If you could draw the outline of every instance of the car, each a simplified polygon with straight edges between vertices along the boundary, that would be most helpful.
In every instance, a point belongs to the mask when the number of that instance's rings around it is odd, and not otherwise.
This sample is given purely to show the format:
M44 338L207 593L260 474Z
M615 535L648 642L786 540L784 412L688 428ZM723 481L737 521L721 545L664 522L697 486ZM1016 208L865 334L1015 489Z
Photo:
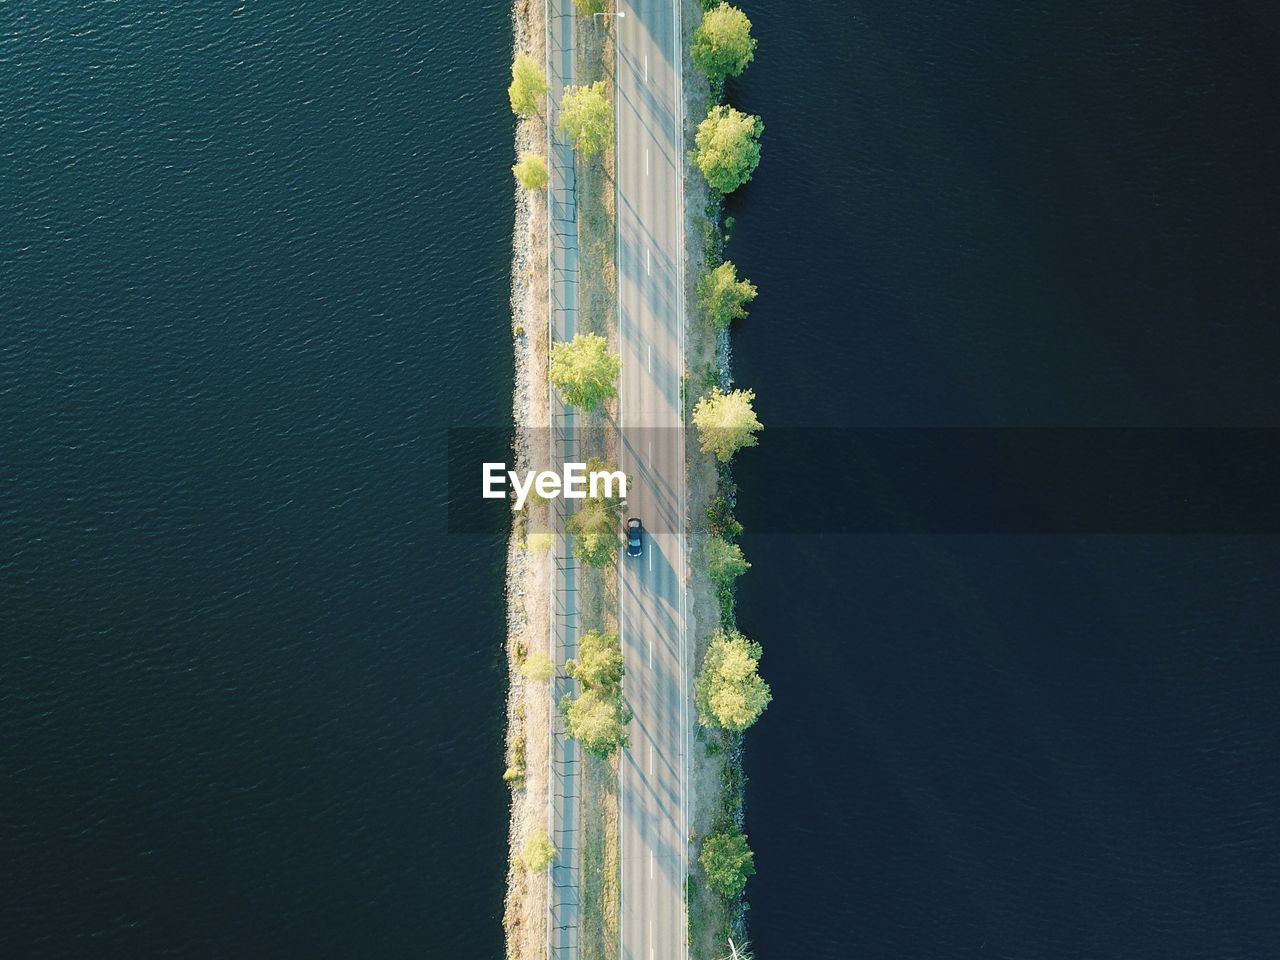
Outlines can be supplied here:
M627 520L627 555L633 557L638 557L642 555L642 527L641 520L636 517L632 517Z

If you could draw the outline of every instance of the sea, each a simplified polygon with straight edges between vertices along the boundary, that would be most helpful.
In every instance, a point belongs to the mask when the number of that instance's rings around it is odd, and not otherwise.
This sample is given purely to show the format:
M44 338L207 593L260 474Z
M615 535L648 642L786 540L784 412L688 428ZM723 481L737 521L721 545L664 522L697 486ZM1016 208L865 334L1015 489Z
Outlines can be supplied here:
M5 783L0 818L0 958L316 958L501 957L508 793L502 780L505 688L504 542L447 535L445 453L447 428L510 422L513 367L509 299L513 203L510 116L505 89L512 39L509 0L467 4L335 0L156 3L91 1L3 4L0 14L0 164L4 213L0 332L0 755Z
M1260 457L1272 484L1254 504L1274 502L1280 399L1273 368L1280 357L1280 270L1276 269L1280 192L1272 160L1280 149L1279 17L1272 5L1176 1L816 3L747 5L760 43L755 62L727 89L730 101L764 119L761 167L727 209L735 220L727 253L761 292L733 336L736 385L754 389L764 432L734 467L749 571L740 582L739 626L762 644L774 701L747 737L747 830L759 870L748 886L750 930L757 957L1011 960L1260 960L1280 956L1280 537L1252 533L1227 509L1256 488L1219 481L1221 464L1203 463L1209 511L1192 524L1174 510L1153 524L1104 509L1077 511L1075 527L1054 523L1054 507L929 525L951 490L1010 483L963 447L997 444L1019 477L1020 450L1111 451L1122 427L1143 470L1121 470L1095 499L1143 504L1123 480L1161 472L1175 430L1186 448L1244 427L1273 432ZM876 494L866 475L923 427L958 436L891 522L847 525L811 497L788 504L784 491L799 471L824 471L830 497ZM786 460L798 427L826 431L854 463ZM1059 480L1090 479L1089 465L1061 458ZM837 512L877 516L857 501Z
M0 958L499 958L508 801L503 781L503 539L448 531L446 431L510 424L511 120L504 95L512 40L509 0L137 2L36 0L0 5L0 480ZM740 584L739 626L760 643L775 700L747 740L747 830L757 858L748 923L757 957L1269 960L1280 954L1279 539L1228 525L1175 532L1139 524L1072 532L898 523L864 532L777 520L789 472L787 430L827 430L855 450L863 431L1279 427L1276 238L1280 19L1269 5L1247 2L811 3L754 2L757 58L727 96L765 121L761 168L731 203L729 255L761 293L732 337L735 382L754 389L765 433L734 467L749 572Z

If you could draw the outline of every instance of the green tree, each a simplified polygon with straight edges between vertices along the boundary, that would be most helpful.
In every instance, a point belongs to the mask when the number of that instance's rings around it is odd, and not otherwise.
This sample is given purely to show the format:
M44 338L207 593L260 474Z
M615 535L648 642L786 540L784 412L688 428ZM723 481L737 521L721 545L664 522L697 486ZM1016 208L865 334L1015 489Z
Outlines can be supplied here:
M631 713L622 705L621 697L588 687L576 700L567 694L561 700L560 709L564 718L568 735L580 741L588 752L596 756L608 759L617 749L630 745L625 727L631 718Z
M706 873L709 886L727 900L735 897L743 890L749 877L755 874L754 856L747 843L746 837L735 828L732 832L711 834L703 842L699 860Z
M566 673L586 686L606 691L620 692L623 669L623 658L618 634L589 631L580 638L578 646L578 657L566 662Z
M758 673L761 646L734 630L719 630L713 635L700 672L695 679L695 696L700 722L705 726L741 731L754 723L772 699L770 688Z
M522 675L531 680L538 681L547 681L555 674L555 665L546 653L536 652L528 655L520 665L520 671Z
M618 518L616 508L612 503L603 499L587 498L566 521L566 531L573 536L572 547L573 553L576 558L594 567L601 568L613 562L616 557L619 541Z
M747 316L746 305L756 298L757 288L747 280L737 278L735 264L726 261L699 277L696 291L698 303L702 311L717 328L723 329L728 327L732 320Z
M728 499L722 494L717 494L706 509L706 515L711 534L729 539L734 539L742 533L743 528L733 515Z
M589 16L604 12L605 8L605 0L574 0L574 5L581 14Z
M723 194L729 193L748 180L758 165L760 157L759 139L765 127L759 117L748 115L726 105L718 105L711 108L706 118L698 126L695 137L696 151L694 160L712 188Z
M503 774L503 780L518 788L523 787L527 773L526 754L526 742L523 735L519 735L512 740L511 749L511 763L505 770Z
M508 92L512 111L519 116L532 116L538 112L538 100L547 92L548 87L543 68L535 59L526 53L519 52L512 65L512 82L508 88Z
M558 852L550 840L544 828L538 827L531 831L527 837L523 848L522 859L526 867L531 871L537 873L545 871L554 860Z
M549 173L545 159L541 155L530 153L523 153L518 162L511 168L518 182L526 189L533 191L540 191L545 189L549 182Z
M586 462L586 471L588 475L595 472L605 472L612 473L619 472L617 467L600 457L591 457ZM619 506L623 499L620 488L616 483L613 487L614 497L604 497L604 486L602 482L600 492L601 498L614 507ZM628 478L628 486L630 483L630 478Z
M553 344L551 352L549 379L569 404L589 411L600 403L616 395L616 382L621 366L620 358L608 351L607 342L603 336L581 333L571 341Z
M751 564L745 560L741 548L737 545L717 536L713 536L708 539L705 545L705 554L709 576L713 582L722 587L731 586L735 580L749 569Z
M603 150L611 143L613 134L613 108L606 94L606 85L604 81L598 81L588 86L571 86L566 88L563 95L559 125L561 131L569 135L579 153L585 158L589 157Z
M719 460L726 461L739 449L757 445L756 433L763 428L753 409L754 394L752 390L735 390L726 394L714 387L711 392L697 401L692 416L693 421L698 430L700 446L703 452L713 453Z
M712 81L717 83L730 76L738 76L752 60L757 42L751 35L751 23L743 11L722 1L718 6L705 12L702 22L695 30L692 42L691 55L694 62Z

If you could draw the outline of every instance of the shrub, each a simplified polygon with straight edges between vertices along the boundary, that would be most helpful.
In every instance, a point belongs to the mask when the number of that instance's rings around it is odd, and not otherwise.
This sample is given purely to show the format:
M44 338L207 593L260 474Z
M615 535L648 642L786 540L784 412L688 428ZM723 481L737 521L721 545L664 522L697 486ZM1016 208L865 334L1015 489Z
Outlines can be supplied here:
M547 92L548 87L542 66L527 53L519 52L512 64L512 82L508 89L509 98L512 110L516 114L522 116L530 116L538 113L538 99Z
M613 562L617 555L620 537L616 507L608 501L588 498L566 521L566 530L572 537L573 556L595 568L602 568Z
M732 514L730 505L726 496L720 494L715 497L705 510L711 533L724 539L731 540L739 536L743 531L743 527Z
M512 759L510 764L503 773L503 780L518 788L523 786L526 774L526 742L524 736L516 736L512 742Z
M536 873L545 872L554 860L558 852L543 828L535 828L527 837L523 848L522 861L529 870Z
M749 877L755 874L754 856L747 843L747 839L740 831L713 834L704 840L699 859L706 873L709 886L727 900L741 893Z
M512 168L515 177L522 187L535 192L546 189L549 182L549 173L545 159L540 155L529 153L524 153Z
M745 559L739 546L721 537L711 537L706 542L704 552L710 577L715 584L724 587L731 586L737 578L746 572L752 566Z
M544 682L550 679L555 673L555 665L545 653L538 652L528 655L520 665L520 671L523 676L533 681Z
M696 286L697 303L704 314L718 330L727 328L734 319L741 319L747 315L746 306L757 297L757 288L747 280L737 278L736 267L732 262L726 260L700 277Z
M545 531L541 531L528 534L526 541L526 551L533 554L538 554L545 553L551 548L554 538L552 533Z

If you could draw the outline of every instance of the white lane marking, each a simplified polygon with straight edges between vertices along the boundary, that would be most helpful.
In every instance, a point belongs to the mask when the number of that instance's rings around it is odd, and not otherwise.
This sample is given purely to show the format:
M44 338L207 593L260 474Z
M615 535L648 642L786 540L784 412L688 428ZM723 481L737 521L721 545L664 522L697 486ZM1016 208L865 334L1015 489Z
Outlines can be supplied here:
M649 759L649 774L652 775L654 770L654 757L655 753L654 748L651 743Z
M650 156L649 151L646 147L645 156L645 160L646 176L650 176Z
M653 369L652 360L652 346L650 343L648 346L648 369L651 374Z
M681 834L689 836L689 759L691 752L691 727L687 710L689 698L687 614L687 588L682 577L677 581L679 592L679 642L681 693L679 714L684 736L678 783L679 787ZM683 96L676 96L674 111L675 156L683 156L685 110ZM682 471L677 474L681 522L680 533L687 533L687 479ZM679 322L679 356L685 357L687 329L687 318L683 296L677 296L677 314ZM672 3L673 37L682 37L682 3ZM683 90L683 57L677 54L673 59L675 91ZM677 177L677 222L685 216L685 191L682 177ZM673 266L676 292L683 292L684 266L682 258L676 257ZM680 844L678 848L680 875L688 874L688 844ZM680 537L676 541L678 569L683 569L687 561L687 545ZM678 898L677 915L687 926L688 914L686 898ZM685 435L684 411L686 398L680 396L679 436L683 439ZM682 960L688 960L690 953L687 943L682 952Z
M654 854L653 850L650 850L649 863L649 875L651 879L654 877Z
M646 273L649 274L651 273L651 251L649 247L646 247Z
M649 79L649 63L647 53L644 57L644 77L646 84Z
M652 466L652 443L651 439L648 443L648 458L650 469Z
M649 555L649 560L648 564L649 570L651 573L653 569L653 553L651 548ZM651 655L650 660L652 664L652 647L650 651Z

